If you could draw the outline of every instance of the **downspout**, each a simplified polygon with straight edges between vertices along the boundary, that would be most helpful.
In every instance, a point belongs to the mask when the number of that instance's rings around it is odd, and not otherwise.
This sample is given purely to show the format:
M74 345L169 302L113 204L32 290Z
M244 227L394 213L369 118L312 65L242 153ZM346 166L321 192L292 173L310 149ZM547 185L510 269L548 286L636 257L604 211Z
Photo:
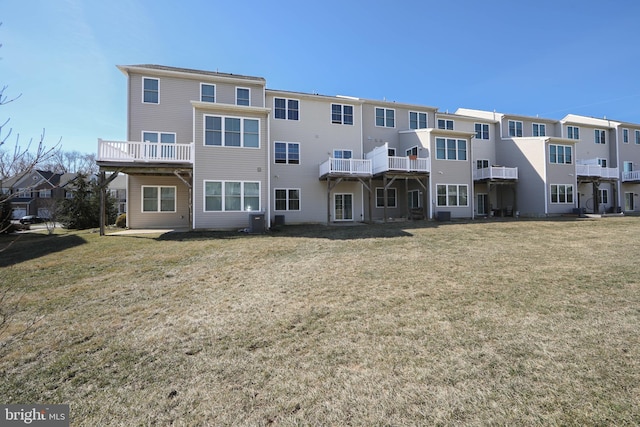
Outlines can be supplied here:
M193 207L195 206L195 191L193 191L193 186L195 185L196 167L196 152L195 144L196 138L196 111L195 107L192 107L192 133L191 154L191 158L192 170L190 194L191 198L190 203L191 206L190 211L191 216L190 221L192 230L196 229L196 219Z
M471 208L471 217L472 221L476 217L475 212L475 183L473 177L473 156L472 141L474 136L469 137L469 153L468 157L469 159L470 177L471 187L470 196L471 200L470 204Z
M270 122L270 117L271 111L269 111L266 116L267 136L266 146L267 154L267 204L265 209L266 219L266 226L270 229L271 219L271 196L272 192L271 183L271 162L270 158L271 150ZM265 99L264 104L266 108L266 90L265 93Z
M544 190L544 213L546 217L549 214L548 209L549 200L548 197L548 187L547 164L547 156L546 151L547 145L551 139L545 137L544 142L542 149L543 149L543 162L544 184L543 182ZM574 155L575 158L575 152Z
M361 154L361 158L365 158L364 148L363 131L363 105L364 104L360 103L360 134ZM361 181L361 218L364 223L365 217L365 209L364 194L365 190L364 186ZM385 207L386 203L386 193L385 196ZM369 191L373 191L370 188Z
M615 153L616 157L616 165L618 169L618 174L617 179L615 183L617 190L617 202L615 208L616 208L616 214L619 208L622 213L622 200L620 196L622 188L621 187L620 163L619 148L619 140L618 142L619 134L619 129L620 123L617 123L615 127L616 143L616 149Z

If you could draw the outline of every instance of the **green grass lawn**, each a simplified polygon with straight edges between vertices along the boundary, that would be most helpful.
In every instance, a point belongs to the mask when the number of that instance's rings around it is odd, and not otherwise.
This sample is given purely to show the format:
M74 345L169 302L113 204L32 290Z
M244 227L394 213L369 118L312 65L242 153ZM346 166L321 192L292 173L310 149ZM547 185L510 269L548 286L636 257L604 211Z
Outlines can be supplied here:
M0 255L2 310L10 316L0 330L0 403L69 403L73 426L131 425L361 425L640 425L640 218L609 218L597 220L563 220L451 223L445 224L413 222L351 227L291 226L270 234L210 233L100 237L94 232L59 232L53 236L26 234ZM14 237L0 237L1 250Z

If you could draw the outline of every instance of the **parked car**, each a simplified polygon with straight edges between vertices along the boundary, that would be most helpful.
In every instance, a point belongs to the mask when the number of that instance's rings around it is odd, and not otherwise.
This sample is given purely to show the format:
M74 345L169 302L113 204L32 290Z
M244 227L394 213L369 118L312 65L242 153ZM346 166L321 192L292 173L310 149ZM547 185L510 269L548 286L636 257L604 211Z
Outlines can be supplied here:
M28 216L24 216L18 221L22 224L32 224L41 223L45 221L44 219L34 215L26 215Z

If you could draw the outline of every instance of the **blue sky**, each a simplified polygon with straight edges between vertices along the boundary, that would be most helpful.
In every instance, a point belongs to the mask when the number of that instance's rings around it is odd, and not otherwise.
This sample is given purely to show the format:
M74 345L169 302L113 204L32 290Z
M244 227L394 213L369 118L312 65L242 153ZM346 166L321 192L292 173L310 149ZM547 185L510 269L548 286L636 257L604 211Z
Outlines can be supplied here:
M148 63L265 77L269 88L334 95L338 94L434 106L451 112L461 107L559 119L570 113L640 123L640 2L633 0L592 1L432 0L361 1L349 0L263 1L69 0L3 0L0 6L0 86L8 86L5 95L22 95L17 101L0 107L0 124L9 116L10 125L24 143L46 130L46 142L51 145L61 138L63 151L96 152L98 138L122 140L126 139L126 78L115 66Z

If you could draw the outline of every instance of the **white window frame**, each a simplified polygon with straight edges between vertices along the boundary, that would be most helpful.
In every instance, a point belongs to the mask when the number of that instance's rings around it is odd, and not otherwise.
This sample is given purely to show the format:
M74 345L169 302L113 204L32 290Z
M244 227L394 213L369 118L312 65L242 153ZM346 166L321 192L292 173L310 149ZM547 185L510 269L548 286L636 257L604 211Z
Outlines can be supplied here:
M550 191L549 195L551 204L574 204L574 198L575 193L573 184L550 184ZM564 188L564 201L560 201L560 188ZM553 199L554 195L553 188L556 187L557 189L556 195L557 199L554 203ZM568 201L568 198L569 194L572 200ZM571 189L570 192L567 190Z
M454 120L450 119L437 119L437 127L438 129L449 130L454 130L455 128L455 124Z
M543 137L547 136L546 133L546 124L542 123L532 123L532 136L537 137Z
M523 122L518 120L508 120L508 136L511 137L523 137L523 128L524 130ZM512 123L513 125L513 135L512 132Z
M580 139L580 129L578 126L574 126L568 125L567 128L567 138L570 139L576 139L576 140Z
M216 90L216 85L211 83L207 83L201 82L200 85L200 102L215 103L216 101L216 97L217 93ZM213 87L213 100L211 101L206 100L208 101L203 100L203 87L205 86L209 86Z
M274 97L273 102L273 118L277 120L283 120L300 121L300 100L298 99L292 98ZM285 117L276 117L276 110L281 110L276 107L276 100L284 100L285 103L284 112ZM297 109L290 108L290 101L294 101L297 102ZM291 114L294 110L297 114L297 118L291 118Z
M550 164L564 164L566 165L573 164L573 146L569 145L549 144L549 155L548 160ZM553 162L551 156L552 155L551 151L552 151L551 147L555 147L556 152L555 154L556 158ZM562 158L565 159L561 162L558 161L559 147L562 149ZM570 158L567 163L567 147L569 150Z
M490 139L490 135L489 124L485 123L483 123L477 122L479 123L474 123L475 137L476 139L483 140L488 140ZM485 130L486 127L486 132Z
M261 130L262 126L261 119L249 117L229 116L224 116L209 114L205 114L203 117L203 147L218 147L250 149L260 149L261 145ZM208 145L206 142L206 133L207 135L206 121L207 117L217 118L221 119L221 145ZM241 124L240 127L240 146L230 145L226 145L226 130L225 128L227 119L239 119ZM245 121L247 120L258 121L258 129L257 133L258 137L258 147L245 146Z
M353 159L353 150L347 149L334 149L333 152L333 158L338 159ZM336 153L339 152L343 154L347 152L350 153L350 157L344 158L346 157L338 157L337 158Z
M339 222L350 222L354 221L354 194L352 193L334 193L333 202L334 200L333 207L333 215L334 221ZM349 218L345 218L337 219L336 210L337 212L337 206L336 199L338 196L342 196L344 202L344 196L350 196L351 198L351 217Z
M598 203L600 204L609 205L608 189L604 188L600 188L599 190L598 188Z
M251 106L251 88L246 87L242 87L238 86L236 89L235 94L236 92L236 102L235 104L239 106ZM247 90L248 92L248 104L241 104L239 103L239 99L240 99L238 95L240 90Z
M298 165L301 163L300 160L301 155L300 148L300 143L296 142L274 141L274 164L285 165ZM285 144L285 148L286 152L285 161L283 162L278 162L276 158L276 144ZM290 152L288 147L293 145L298 145L298 157L297 161L292 161L289 157Z
M606 144L606 134L605 130L598 129L594 129L594 142L597 144L602 144L602 145Z
M203 180L203 213L220 213L229 212L233 213L242 212L258 212L261 210L262 202L262 184L260 181L216 180ZM206 207L206 198L207 200L206 187L207 183L221 183L221 210L207 210ZM225 205L226 203L225 184L228 183L240 183L240 200L241 210L227 210ZM254 210L246 210L246 203L245 186L246 184L258 184L258 208Z
M415 189L413 190L409 190L408 193L408 207L411 209L418 209L423 207L423 192L419 190ZM414 196L417 201L417 206L413 206Z
M293 211L302 211L301 204L301 188L274 188L274 211L280 212ZM296 199L290 197L290 191L298 191L298 208L296 209L291 208L291 201ZM279 200L284 200L286 205L286 209L278 209L277 202ZM285 195L286 195L285 199L277 199L276 195L278 191L285 191Z
M449 138L443 138L439 137L435 139L436 151L436 160L459 161L468 161L469 157L467 140L463 139ZM450 152L449 147L449 142L454 140L455 144L455 157L450 159L449 155ZM439 157L438 146L438 140L444 141L444 157ZM462 151L460 148L460 143L464 141L464 148L465 158L463 159L460 158L460 154Z
M393 187L387 188L387 208L397 208L397 189ZM384 208L384 187L376 187L375 200L376 198L376 208ZM388 204L390 199L393 199L393 204ZM378 196L378 191L382 191L382 195ZM380 199L382 202L382 204L379 204ZM394 193L392 197L390 193Z
M348 104L332 103L330 106L330 119L332 124L345 125L349 126L353 126L355 117L354 111L355 109L353 105ZM351 113L349 116L352 118L350 123L345 122L345 117L347 116L345 113L345 107L351 107ZM340 107L340 120L334 120L334 106Z
M177 209L177 187L168 185L141 185L141 213L145 214L150 213L176 213ZM156 188L158 192L157 205L157 210L144 210L144 188ZM169 188L173 189L173 196L174 194L173 203L173 210L162 210L162 200L161 196L163 188Z
M375 107L374 112L374 123L376 127L395 128L396 116L396 111L397 110L383 107ZM378 111L382 109L383 115L383 124L381 125L378 124ZM390 112L394 117L388 117Z
M406 156L417 156L418 154L419 147L418 146L414 146L409 148L405 151Z
M397 152L396 148L392 147L388 147L388 156L391 157L395 157Z
M477 159L476 162L476 169L479 170L487 168L489 168L489 160L487 159Z
M409 122L409 128L415 130L420 129L424 129L428 128L428 114L424 112L414 111L410 111L408 112ZM412 120L411 118L412 114L416 114L416 121L415 119L416 127L412 127ZM422 126L421 124L421 117L424 116L424 122Z
M629 172L633 171L633 162L631 161L623 161L623 172ZM628 168L627 166L628 164Z
M605 168L607 167L608 162L606 158L597 158L598 165Z
M636 145L640 145L640 130L635 130L635 143Z
M624 128L622 129L623 133L623 142L624 144L628 144L629 142L629 130L628 128Z
M48 199L52 197L52 190L50 189L42 189L38 190L38 197L44 199Z
M469 186L466 184L446 184L442 183L436 185L436 206L441 207L469 207ZM456 204L449 204L449 198L451 189L455 189ZM445 187L445 202L446 203L442 204L440 198L441 197L438 191L441 187ZM466 203L461 205L461 194L460 189L464 187L465 188L466 194Z
M160 78L148 77L143 76L142 79L142 103L147 104L155 105L159 105L160 103ZM157 83L157 102L145 101L145 80L155 80Z

